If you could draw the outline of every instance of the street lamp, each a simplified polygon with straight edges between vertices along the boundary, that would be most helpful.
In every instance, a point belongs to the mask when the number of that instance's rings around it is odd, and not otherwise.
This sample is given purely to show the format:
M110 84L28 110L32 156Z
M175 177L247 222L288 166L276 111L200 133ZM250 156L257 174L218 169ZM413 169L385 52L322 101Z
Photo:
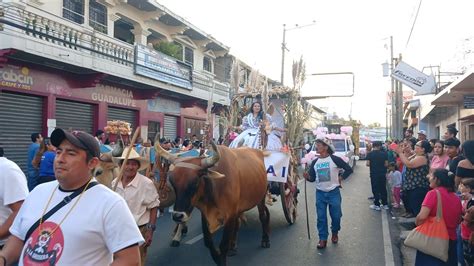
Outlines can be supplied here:
M313 22L309 24L301 25L295 24L295 26L291 28L286 28L286 24L283 24L283 33L282 48L281 46L282 51L282 55L281 72L281 83L283 87L284 85L284 68L285 54L285 50L288 51L289 51L286 46L285 40L286 34L287 31L296 30L294 29L299 29L315 25L317 21L313 20Z

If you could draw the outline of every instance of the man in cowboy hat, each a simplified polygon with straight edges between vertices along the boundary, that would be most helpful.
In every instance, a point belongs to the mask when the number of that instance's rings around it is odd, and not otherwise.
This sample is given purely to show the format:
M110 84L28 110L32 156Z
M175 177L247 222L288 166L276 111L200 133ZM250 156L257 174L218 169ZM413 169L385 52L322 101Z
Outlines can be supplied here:
M137 225L145 240L144 244L140 246L141 265L145 265L147 249L151 244L154 232L156 228L157 211L159 204L159 196L152 180L137 172L148 168L149 162L148 160L142 157L132 148L127 161L123 169L123 174L121 179L116 186L116 192L124 198L128 205ZM129 148L125 148L121 157L113 157L112 160L120 166L122 166ZM112 180L112 188L117 183L117 179Z
M317 226L320 241L317 246L318 249L323 249L327 247L328 231L328 227L327 210L329 205L329 211L331 218L332 243L335 244L338 242L338 233L341 228L340 224L342 215L341 205L342 201L340 192L341 182L341 178L345 179L353 172L351 167L339 157L334 155L335 150L329 139L325 138L318 138L316 142L317 153L320 155L312 162L308 172L304 174L305 178L311 182L316 181L316 198ZM344 169L342 176L339 176L339 169Z

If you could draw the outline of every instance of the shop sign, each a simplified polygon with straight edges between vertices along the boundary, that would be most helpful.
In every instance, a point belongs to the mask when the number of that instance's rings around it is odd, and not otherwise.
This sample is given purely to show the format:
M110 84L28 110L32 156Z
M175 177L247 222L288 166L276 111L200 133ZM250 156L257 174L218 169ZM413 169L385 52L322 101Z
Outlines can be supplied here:
M0 69L0 84L2 87L6 87L18 89L31 90L34 83L33 77L30 74L30 70L26 67L16 67L12 66L11 68Z
M395 79L399 81L417 92L417 95L424 95L433 93L433 92L436 87L436 83L435 78L431 75L429 76L425 74L411 66L403 62L399 62L393 71L392 76Z
M191 76L192 72L190 66L180 63L174 58L154 50L142 45L136 45L135 50L135 61L134 68L135 74L144 76L190 90L192 90Z
M181 112L181 106L179 102L173 101L168 99L158 98L156 99L151 99L147 101L147 105L148 111L172 114L180 114Z
M474 95L465 95L464 98L464 108L467 109L474 109Z
M95 101L104 102L111 104L121 105L126 106L132 107L136 107L136 101L132 98L134 98L133 93L131 90L119 88L111 86L99 84L96 88L94 88L91 94L91 99Z

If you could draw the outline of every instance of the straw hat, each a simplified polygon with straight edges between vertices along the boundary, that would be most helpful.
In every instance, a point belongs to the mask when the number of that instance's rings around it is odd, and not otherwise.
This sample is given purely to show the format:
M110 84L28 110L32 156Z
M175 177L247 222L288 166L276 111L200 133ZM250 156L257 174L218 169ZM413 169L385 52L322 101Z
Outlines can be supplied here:
M139 171L146 170L149 165L149 160L145 159L147 158L142 157L137 153L135 149L132 149L130 152L128 159L129 160L134 160L139 162L140 166L138 170ZM120 165L125 159L127 153L129 149L129 147L125 147L122 154L120 157L112 157L112 160L115 164Z
M317 138L316 141L318 143L320 143L328 147L328 152L329 154L333 154L335 152L335 148L330 140L326 137L321 137L323 138Z

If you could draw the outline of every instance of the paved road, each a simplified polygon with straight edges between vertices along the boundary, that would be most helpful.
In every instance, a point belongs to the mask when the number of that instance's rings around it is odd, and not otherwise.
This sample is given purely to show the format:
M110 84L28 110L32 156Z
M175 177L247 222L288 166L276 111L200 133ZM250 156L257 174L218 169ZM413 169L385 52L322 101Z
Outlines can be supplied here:
M400 254L397 247L398 232L389 212L377 212L367 208L370 203L367 199L370 192L367 168L362 160L357 166L353 175L343 183L342 195L343 199L343 209L342 230L339 235L341 240L338 245L329 244L327 249L320 251L316 249L318 239L315 224L315 200L314 184L307 184L311 241L307 238L306 221L304 205L304 183L300 184L301 193L299 197L300 202L298 206L299 215L295 224L290 227L286 222L281 208L280 201L270 207L272 232L271 237L271 248L263 249L259 247L261 233L260 226L256 209L247 212L248 223L242 227L239 234L238 249L238 254L228 260L229 265L313 265L317 264L326 265L400 265ZM200 220L200 213L195 209L189 228L188 234L178 248L170 247L170 234L174 225L169 214L165 215L158 220L153 246L149 249L147 265L214 265L208 250L204 245L201 237ZM385 214L385 242L384 246L383 218ZM391 231L393 246L388 236L389 227ZM216 234L215 241L220 239L220 234Z

